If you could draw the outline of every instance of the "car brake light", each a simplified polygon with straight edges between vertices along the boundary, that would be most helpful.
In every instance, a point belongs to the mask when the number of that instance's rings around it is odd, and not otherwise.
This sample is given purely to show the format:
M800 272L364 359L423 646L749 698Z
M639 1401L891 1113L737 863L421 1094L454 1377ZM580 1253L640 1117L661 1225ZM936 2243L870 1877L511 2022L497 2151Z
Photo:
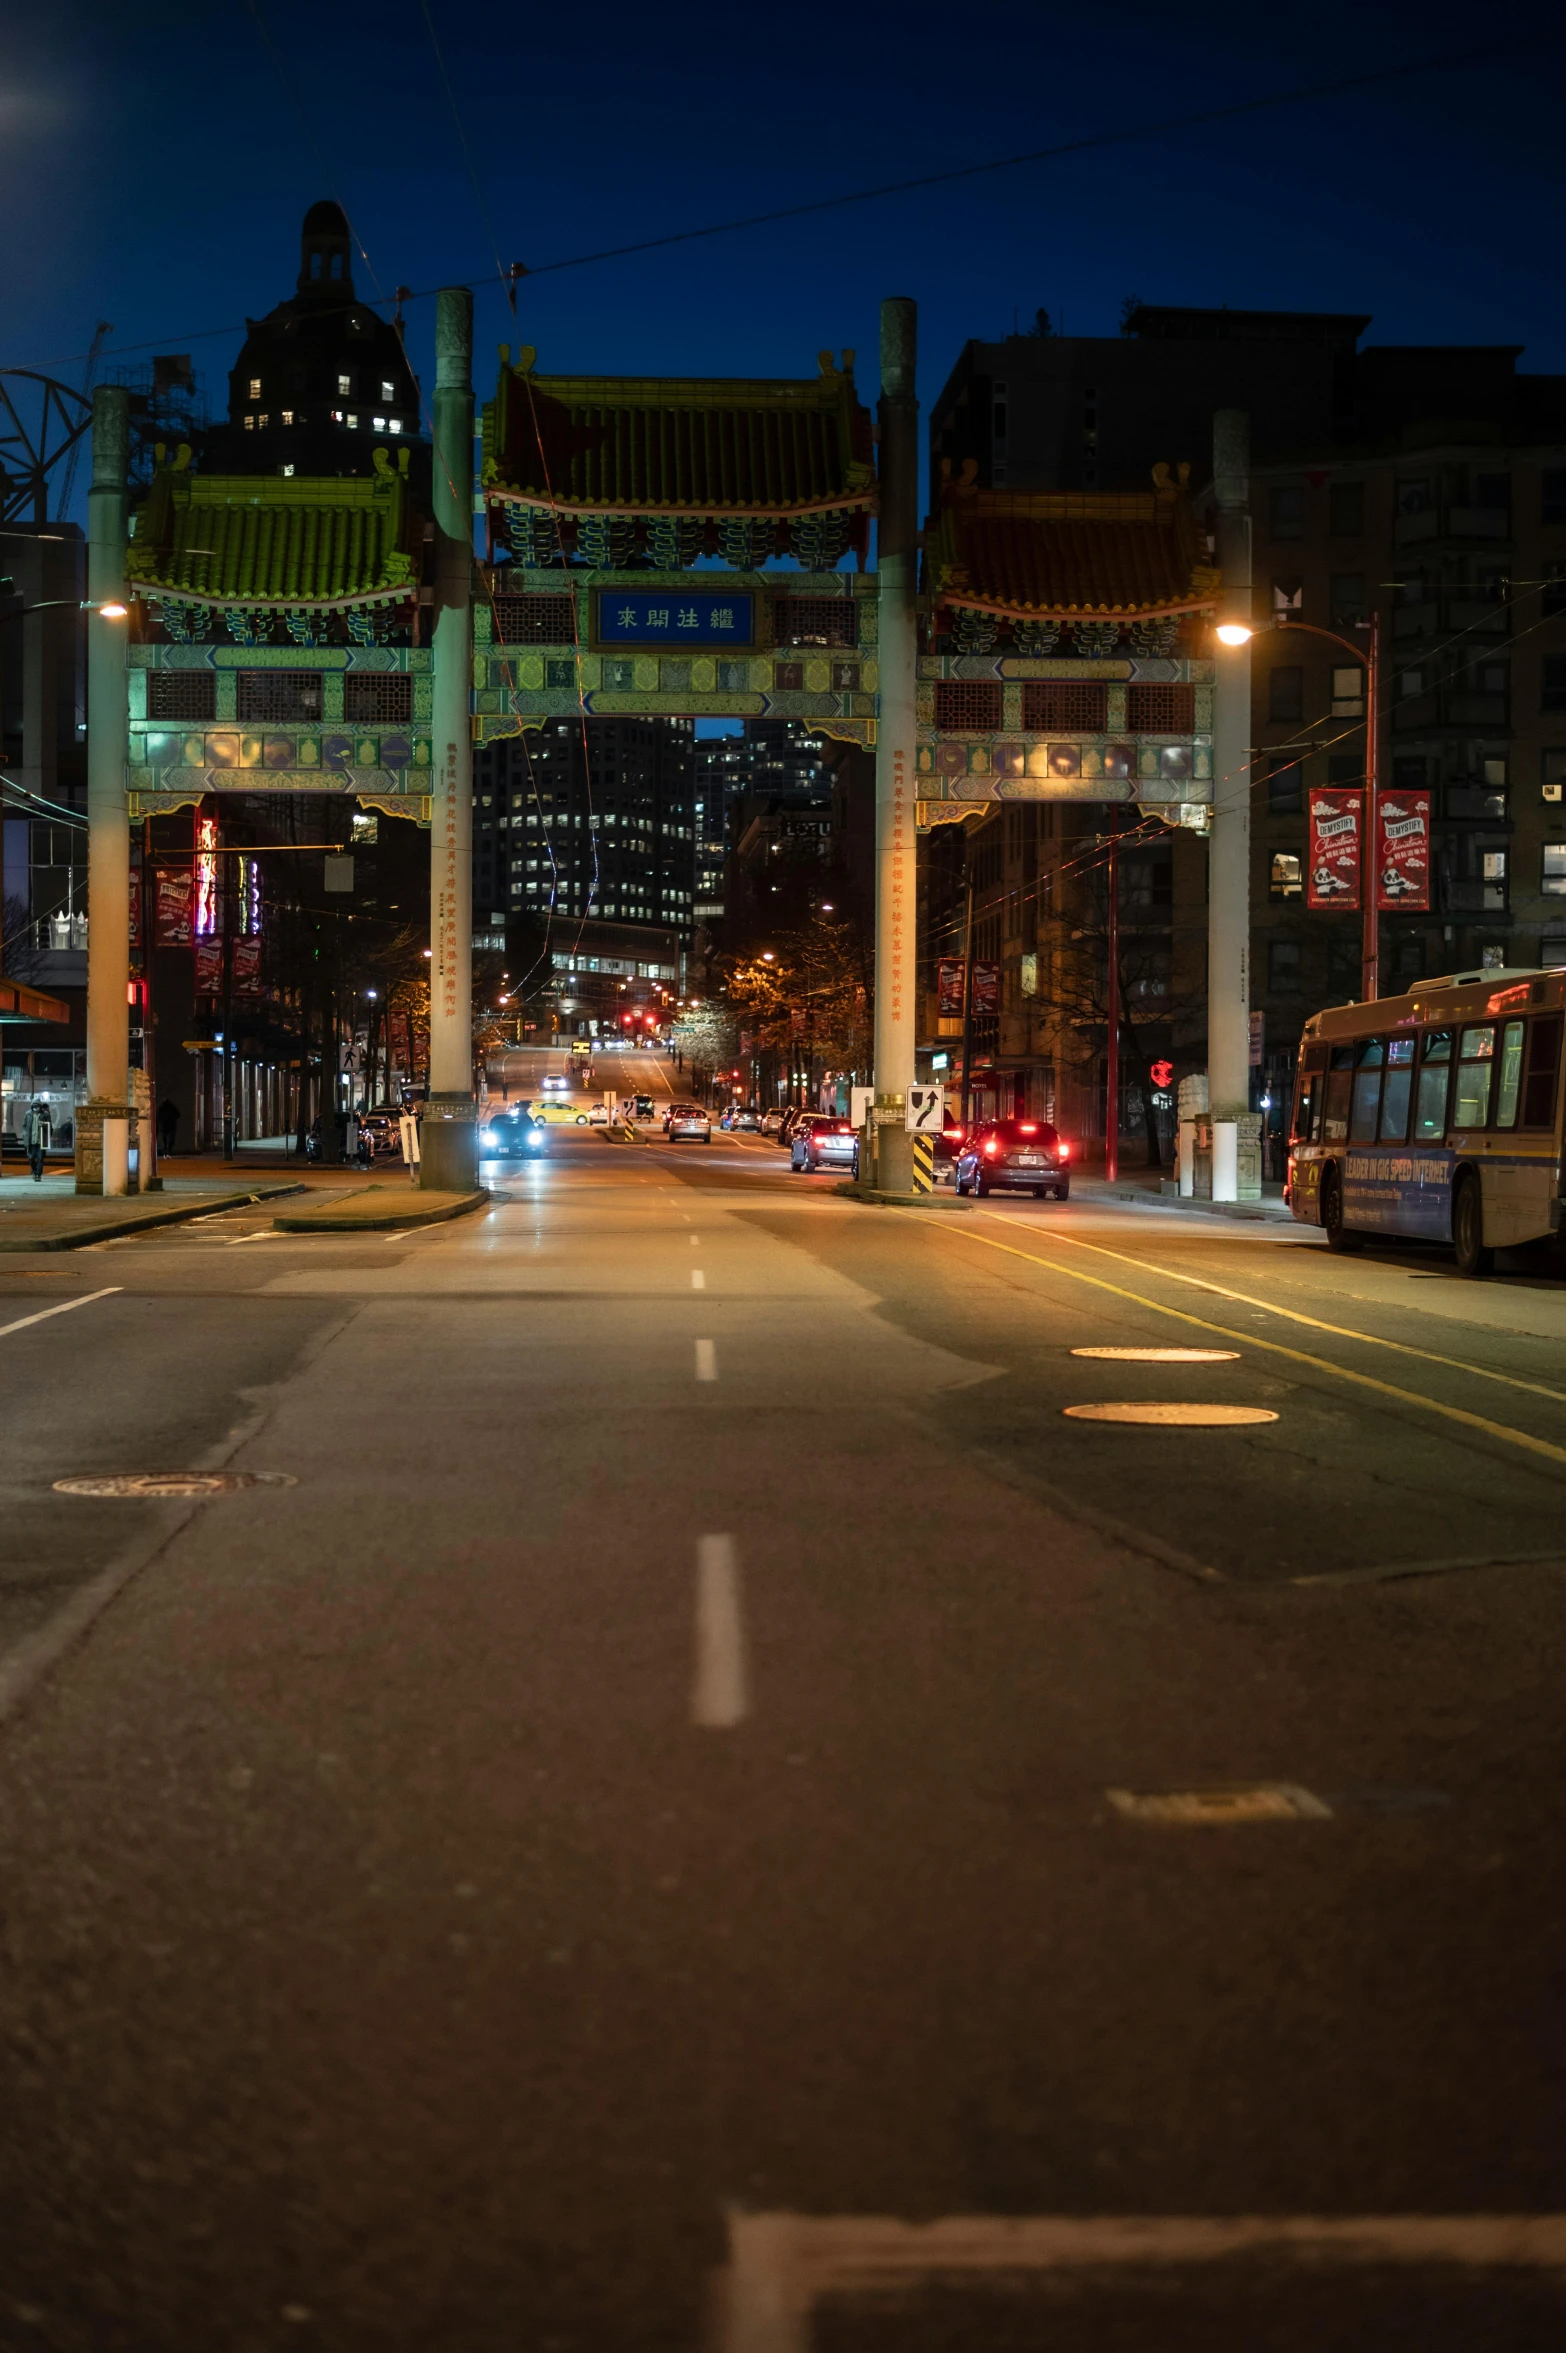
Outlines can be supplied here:
M1058 1142L1056 1147L1057 1155L1062 1161L1069 1157L1071 1147L1064 1142Z
M1019 1123L1019 1132L1024 1135L1035 1135L1038 1131L1036 1123Z
M993 1156L999 1151L997 1140L992 1139L986 1142L984 1149L987 1156Z
M949 1142L954 1143L961 1141L965 1132L961 1126L951 1126L943 1129L943 1139Z
M833 1131L840 1135L852 1135L856 1132L850 1123L839 1123Z

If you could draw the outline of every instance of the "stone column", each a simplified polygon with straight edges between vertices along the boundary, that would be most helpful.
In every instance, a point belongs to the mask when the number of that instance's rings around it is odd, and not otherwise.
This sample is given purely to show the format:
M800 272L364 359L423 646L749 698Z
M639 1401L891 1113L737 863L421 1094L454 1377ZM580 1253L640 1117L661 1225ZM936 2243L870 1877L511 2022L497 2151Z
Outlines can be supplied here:
M87 654L88 732L87 761L88 867L87 1101L76 1119L75 1180L78 1194L125 1193L131 1186L132 1109L129 1098L129 935L130 841L127 799L128 716L125 621L104 619L99 606L124 599L127 514L128 394L122 386L100 386L93 395L91 488L89 492Z
M877 564L879 698L876 761L876 923L874 1045L875 1108L878 1118L873 1183L878 1190L905 1193L913 1190L912 1141L902 1125L901 1106L915 1076L917 884L915 813L916 608L918 549L918 407L915 388L917 306L911 298L892 297L881 304L881 374Z
M477 1135L472 1078L472 789L471 782L473 399L471 378L472 295L455 287L437 296L432 478L435 536L431 869L430 1088L421 1135L420 1185L427 1189L471 1191L477 1182Z
M1209 855L1208 1035L1209 1102L1214 1123L1213 1199L1235 1200L1238 1189L1238 1121L1250 1112L1251 640L1234 647L1215 641L1213 803ZM1221 572L1220 620L1252 625L1251 521L1249 507L1249 419L1245 412L1221 409L1214 417L1214 484L1218 513L1218 560Z

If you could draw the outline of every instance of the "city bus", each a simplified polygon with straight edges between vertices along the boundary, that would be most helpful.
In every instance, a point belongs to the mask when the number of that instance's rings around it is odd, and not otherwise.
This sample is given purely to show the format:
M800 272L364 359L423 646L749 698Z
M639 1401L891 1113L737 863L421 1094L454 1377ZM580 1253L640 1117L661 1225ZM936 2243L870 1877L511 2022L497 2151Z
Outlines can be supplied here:
M1556 1236L1562 1224L1562 1041L1566 970L1498 969L1466 972L1424 982L1405 995L1320 1011L1304 1027L1295 1089L1287 1195L1294 1219L1321 1227L1334 1251L1356 1250L1372 1235L1401 1236L1450 1244L1464 1277L1490 1272L1494 1251Z

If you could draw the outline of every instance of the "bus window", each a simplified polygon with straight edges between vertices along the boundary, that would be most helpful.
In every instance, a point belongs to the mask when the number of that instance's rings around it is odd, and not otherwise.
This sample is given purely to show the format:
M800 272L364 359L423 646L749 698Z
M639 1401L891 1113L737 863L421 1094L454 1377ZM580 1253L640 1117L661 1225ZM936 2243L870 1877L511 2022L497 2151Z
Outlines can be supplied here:
M1446 1133L1446 1111L1453 1034L1447 1030L1426 1032L1423 1043L1423 1058L1419 1072L1415 1128L1416 1141L1440 1141Z
M1527 1128L1547 1128L1553 1125L1557 1076L1560 1056L1562 1018L1559 1014L1536 1016L1530 1025L1522 1123Z
M1451 1121L1454 1132L1482 1128L1486 1125L1494 1068L1495 1032L1494 1025L1475 1025L1464 1029L1461 1034L1457 1078Z
M1322 1138L1326 1144L1341 1144L1347 1140L1355 1049L1352 1045L1332 1047L1326 1086Z
M1292 1139L1297 1142L1313 1141L1320 1105L1323 1084L1322 1075L1301 1073L1296 1085L1292 1130Z
M1373 1141L1376 1135L1385 1040L1371 1039L1364 1042L1359 1051L1359 1067L1354 1080L1350 1142Z
M1512 1128L1516 1124L1522 1072L1525 1023L1520 1020L1506 1022L1502 1030L1495 1112L1496 1128Z
M1406 1035L1389 1040L1387 1055L1388 1066L1384 1082L1381 1108L1380 1137L1382 1141L1401 1142L1407 1139L1415 1043L1413 1036Z

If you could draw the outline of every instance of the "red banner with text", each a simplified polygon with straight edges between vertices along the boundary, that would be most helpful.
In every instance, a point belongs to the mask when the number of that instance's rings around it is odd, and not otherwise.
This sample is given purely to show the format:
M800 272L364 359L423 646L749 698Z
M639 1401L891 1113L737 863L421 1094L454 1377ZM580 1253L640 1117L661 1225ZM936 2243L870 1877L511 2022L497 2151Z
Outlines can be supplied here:
M1309 794L1309 823L1307 904L1310 909L1356 910L1360 907L1362 795L1357 789L1312 788Z
M938 1018L961 1018L964 1008L964 960L960 958L943 958L938 960L937 973Z
M262 991L261 953L262 943L260 936L255 934L235 939L231 944L231 960L232 986L236 994L257 995Z
M998 1014L1000 1007L1000 984L1001 968L999 963L974 961L972 981L972 1008L975 1015L985 1016Z
M223 993L223 958L221 939L198 939L195 944L194 985L196 994L217 997Z
M1429 790L1393 790L1377 794L1377 831L1376 854L1377 904L1379 910L1425 912L1430 905L1431 796Z

